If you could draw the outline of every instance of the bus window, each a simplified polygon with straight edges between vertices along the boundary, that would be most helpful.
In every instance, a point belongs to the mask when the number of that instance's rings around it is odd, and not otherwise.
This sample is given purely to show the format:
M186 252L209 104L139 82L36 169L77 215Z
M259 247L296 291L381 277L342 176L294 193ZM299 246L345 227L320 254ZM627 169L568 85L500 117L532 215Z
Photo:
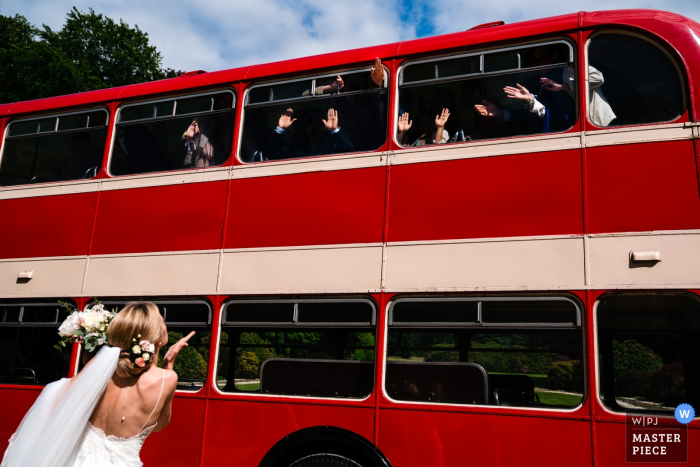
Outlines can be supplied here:
M0 304L0 384L33 385L45 385L68 375L71 355L70 350L59 351L53 347L59 340L58 327L67 316L67 311L56 303L13 303L9 302Z
M208 302L201 300L162 300L157 299L151 300L157 305L164 318L168 331L168 344L160 349L159 356L159 365L162 365L162 360L170 346L194 330L195 334L188 342L188 346L183 348L175 361L174 370L178 375L177 390L194 392L200 390L206 382L209 358L209 351L211 339L210 325L211 321L211 308ZM118 311L126 305L129 301L121 301L107 300L102 302L108 310L116 309Z
M367 397L373 390L375 345L375 308L371 301L363 299L343 300L231 301L226 305L219 346L217 373L217 386L223 392L270 394L292 396L358 399Z
M554 408L572 408L582 404L584 393L583 339L578 306L570 300L561 298L532 298L510 299L471 298L413 299L407 298L394 301L390 308L387 363L385 383L387 394L394 400L412 402Z
M8 128L0 166L0 186L7 186L95 178L101 167L107 132L108 112L100 109L87 112L13 121Z
M597 310L599 365L599 392L601 401L611 410L623 412L628 409L641 410L657 413L672 413L679 404L688 403L697 407L700 401L700 303L695 297L684 295L609 295L600 300Z
M659 48L647 40L628 34L603 33L594 36L588 47L589 99L588 117L590 122L600 127L668 122L676 119L685 111L685 107L681 79L678 69L671 58Z
M387 90L388 72L383 73L385 77L381 86L375 83L369 70L327 75L275 84L253 86L247 93L240 159L244 162L256 162L345 153L374 151L383 145L386 138Z
M168 100L126 105L120 109L117 121L115 138L109 172L114 175L128 175L184 169L190 169L220 166L228 160L231 151L234 118L235 96L232 91L222 91L215 93L175 98Z
M420 146L565 131L571 128L577 120L575 94L568 84L573 82L575 75L573 47L565 40L540 44L419 62L410 62L402 68L399 78L399 102L396 142L405 146Z

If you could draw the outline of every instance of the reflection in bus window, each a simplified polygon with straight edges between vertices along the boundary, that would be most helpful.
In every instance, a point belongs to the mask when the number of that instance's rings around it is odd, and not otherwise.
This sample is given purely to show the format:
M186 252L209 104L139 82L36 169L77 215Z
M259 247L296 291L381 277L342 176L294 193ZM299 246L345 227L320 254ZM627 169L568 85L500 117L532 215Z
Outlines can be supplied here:
M598 306L598 343L600 364L599 379L600 398L607 407L616 411L631 409L662 413L672 413L679 404L688 403L696 407L700 402L700 313L700 303L694 297L678 295L614 295L602 298Z
M162 366L162 361L170 346L193 331L195 332L194 336L188 341L188 345L181 350L174 364L174 370L178 375L177 391L199 391L206 382L209 358L209 351L211 339L210 323L211 319L211 310L208 303L200 300L159 300L154 300L164 318L168 331L168 344L160 349L159 356L159 366ZM107 300L102 302L106 308L120 310L129 302L125 301Z
M33 385L45 385L67 376L70 363L71 351L62 352L54 348L58 340L58 328L68 313L56 303L38 304L6 303L0 305L0 384Z
M589 121L598 126L617 126L672 121L681 115L685 110L681 79L672 59L659 48L646 40L631 35L606 33L597 35L592 39L588 48L589 74ZM609 103L613 118L605 118L600 114L606 112L605 101ZM601 100L602 92L605 98Z
M385 72L379 80L372 71L367 70L279 84L254 87L249 91L244 120L241 153L241 161L254 162L376 150L385 142L386 130L387 97Z
M468 404L531 407L570 408L577 406L583 401L584 379L582 337L577 308L573 303L565 300L481 301L453 299L415 300L399 300L393 305L388 340L386 391L395 400L430 403ZM476 307L481 309L481 318L477 317ZM447 317L443 323L440 317Z
M355 399L367 397L373 389L375 340L374 308L368 301L262 302L253 303L231 302L226 306L226 316L220 337L217 373L217 387L224 392L250 392L291 396L345 398Z
M106 141L108 113L103 110L89 112L13 122L9 126L0 165L0 186L7 186L94 178L100 170Z
M575 93L565 91L564 85L574 77L571 46L562 42L535 46L523 47L511 51L479 54L458 58L442 59L426 63L408 64L402 71L399 99L399 114L397 141L404 146L418 146L514 136L567 131L576 121Z
M234 116L234 96L230 91L207 95L174 99L169 101L134 105L125 107L121 110L116 128L115 142L109 171L114 175L125 175L193 168L216 167L227 161L231 151Z

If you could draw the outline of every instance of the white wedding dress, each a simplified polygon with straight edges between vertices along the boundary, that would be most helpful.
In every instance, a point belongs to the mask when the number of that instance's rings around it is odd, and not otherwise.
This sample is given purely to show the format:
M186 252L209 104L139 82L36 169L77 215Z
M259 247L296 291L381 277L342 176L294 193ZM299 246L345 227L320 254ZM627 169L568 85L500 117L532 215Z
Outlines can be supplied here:
M143 467L139 454L146 439L157 425L146 426L156 409L162 394L165 372L158 400L151 414L138 434L128 438L122 438L107 434L90 424L89 419L115 371L121 349L104 346L86 367L75 378L59 380L46 386L35 403L30 409L11 438L0 467Z

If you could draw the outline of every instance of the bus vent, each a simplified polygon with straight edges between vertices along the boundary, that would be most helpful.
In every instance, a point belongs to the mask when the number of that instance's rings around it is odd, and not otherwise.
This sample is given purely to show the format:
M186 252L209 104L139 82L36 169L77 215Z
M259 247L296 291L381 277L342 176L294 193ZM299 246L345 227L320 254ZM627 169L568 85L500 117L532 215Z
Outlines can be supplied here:
M496 26L504 25L506 23L503 21L493 21L495 22L491 22L478 25L473 27L467 30L472 30L488 28Z

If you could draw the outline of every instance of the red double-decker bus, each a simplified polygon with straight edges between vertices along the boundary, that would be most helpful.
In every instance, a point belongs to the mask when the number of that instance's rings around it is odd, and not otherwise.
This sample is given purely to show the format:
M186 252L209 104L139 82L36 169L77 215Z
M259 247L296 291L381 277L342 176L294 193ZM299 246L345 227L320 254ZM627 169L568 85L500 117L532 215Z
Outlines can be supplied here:
M509 25L498 22L453 34L60 97L0 106L0 240L0 449L6 442L45 384L78 371L81 350L56 352L57 328L65 316L58 299L84 308L95 296L114 309L135 298L158 303L173 339L195 329L196 335L177 360L179 383L171 426L145 443L143 461L178 466L316 466L537 465L610 466L626 462L626 412L645 414L669 425L680 402L700 407L700 221L699 160L700 23L661 11L628 10L578 13ZM700 460L700 421L687 426L687 460Z

